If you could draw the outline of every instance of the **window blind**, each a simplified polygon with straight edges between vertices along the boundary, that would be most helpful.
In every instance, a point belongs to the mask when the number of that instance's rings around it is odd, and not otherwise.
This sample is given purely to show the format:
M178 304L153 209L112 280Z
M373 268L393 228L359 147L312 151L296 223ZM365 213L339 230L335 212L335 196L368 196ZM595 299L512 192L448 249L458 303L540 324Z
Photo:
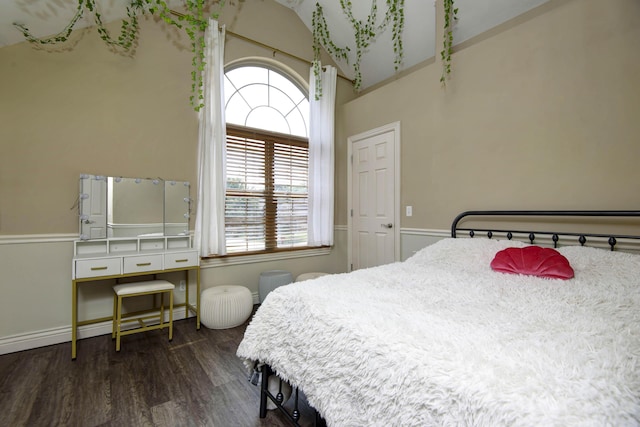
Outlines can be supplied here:
M305 139L229 126L227 130L225 228L228 253L270 251L307 245L308 179L308 143Z

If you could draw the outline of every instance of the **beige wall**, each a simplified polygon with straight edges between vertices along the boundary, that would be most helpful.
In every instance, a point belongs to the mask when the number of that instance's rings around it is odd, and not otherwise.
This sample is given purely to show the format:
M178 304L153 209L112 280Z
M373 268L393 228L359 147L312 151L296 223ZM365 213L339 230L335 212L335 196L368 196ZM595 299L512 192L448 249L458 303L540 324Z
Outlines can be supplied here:
M0 94L0 114L3 119L0 134L3 154L0 158L0 234L74 233L78 230L77 211L71 209L78 195L78 178L81 173L139 177L158 177L193 181L197 135L197 115L188 105L190 62L190 52L175 46L162 26L146 20L142 24L139 47L134 58L113 54L98 37L95 31L87 31L71 50L54 53L42 52L25 43L0 48Z
M0 287L4 296L0 301L0 351L5 341L52 332L70 338L72 238L78 234L78 212L72 208L78 195L78 180L80 173L134 177L159 177L196 183L198 117L189 104L192 54L188 40L173 28L148 17L142 20L138 47L133 58L112 53L99 38L95 29L75 32L75 42L54 52L39 50L26 43L0 48L0 271ZM313 54L311 34L293 11L270 0L227 3L220 17L227 30L310 60ZM287 269L295 275L310 271L340 272L346 269L345 233L338 233L336 248L328 255L202 269L203 287L225 284L241 284L257 294L259 273L264 270ZM229 35L225 47L225 63L248 57L262 57L279 62L308 82L309 64ZM80 314L81 318L107 316L112 309L109 282L92 286L82 285ZM340 79L338 93L339 103L354 96L351 86ZM117 32L119 22L109 27Z
M541 7L464 45L453 55L453 73L445 89L439 84L439 60L343 105L353 95L346 82L339 80L336 174L337 189L336 224L347 224L346 137L400 119L402 127L402 205L414 205L414 217L402 219L402 227L444 228L458 210L476 208L636 208L640 197L633 186L639 170L633 166L640 149L637 139L640 123L636 118L640 109L638 1L552 0ZM133 59L112 54L92 30L83 32L71 49L54 53L39 51L26 43L0 48L0 116L4 119L0 131L0 235L77 232L77 215L71 208L77 196L77 176L82 172L128 176L155 176L195 182L197 115L188 104L191 56L187 41L172 29L150 20L143 20L138 49ZM270 1L238 2L221 14L229 30L260 40L302 57L310 57L311 36L293 12ZM226 46L226 63L247 56L273 57L274 53L229 36ZM275 58L307 78L307 65L276 53Z
M78 31L68 49L56 48L54 52L37 49L27 43L0 48L0 147L0 235L7 235L78 232L77 211L71 209L77 198L79 173L135 177L159 177L196 183L197 114L189 104L191 85L192 57L188 38L175 29L148 17L141 22L139 43L133 58L112 53L93 30ZM312 35L293 11L271 0L234 3L225 7L220 17L227 30L278 48L299 57L312 59ZM262 57L282 63L308 82L308 64L229 35L225 47L225 63L247 57ZM354 96L352 89L341 79L341 98ZM119 22L110 27L115 33L119 28Z
M402 217L402 227L447 229L457 212L470 209L638 209L640 205L640 169L636 166L640 155L640 2L633 0L552 0L541 7L483 36L464 44L453 56L451 77L444 88L440 86L441 65L438 61L346 104L339 115L345 135L353 135L397 120L401 121L402 206L413 205L414 217ZM346 189L338 200L340 222L346 222ZM341 173L346 175L346 163Z

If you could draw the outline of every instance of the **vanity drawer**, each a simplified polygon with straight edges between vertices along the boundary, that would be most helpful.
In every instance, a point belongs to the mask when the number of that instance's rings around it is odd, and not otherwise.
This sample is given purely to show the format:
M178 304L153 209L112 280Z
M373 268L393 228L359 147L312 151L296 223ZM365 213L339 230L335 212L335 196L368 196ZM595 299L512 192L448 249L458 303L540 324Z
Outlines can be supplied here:
M131 273L150 271L157 271L163 269L162 260L162 254L156 254L152 255L130 256L124 257L124 274Z
M197 251L192 251L190 252L167 253L164 255L165 259L165 269L170 269L197 266L199 258Z
M75 274L76 278L84 278L105 276L120 275L121 273L121 257L114 257L112 258L106 257L98 259L76 260L75 263Z

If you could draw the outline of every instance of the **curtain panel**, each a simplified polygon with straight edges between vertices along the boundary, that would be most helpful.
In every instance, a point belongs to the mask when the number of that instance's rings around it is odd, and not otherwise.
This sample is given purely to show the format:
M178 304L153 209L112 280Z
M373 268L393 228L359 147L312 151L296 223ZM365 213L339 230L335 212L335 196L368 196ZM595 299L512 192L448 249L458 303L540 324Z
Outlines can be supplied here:
M201 256L218 255L226 255L225 228L225 183L226 131L224 105L224 50L225 26L220 28L216 20L210 18L208 27L205 33L205 65L203 81L204 89L204 107L200 110L199 119L198 178L198 195L195 228L195 245Z
M310 93L309 97L310 107L309 158L309 202L308 225L308 245L313 246L333 246L334 228L334 166L335 150L334 145L335 105L337 74L337 69L331 66L321 67L322 72L320 76L322 92L320 99L316 100L316 78L312 65L310 73Z

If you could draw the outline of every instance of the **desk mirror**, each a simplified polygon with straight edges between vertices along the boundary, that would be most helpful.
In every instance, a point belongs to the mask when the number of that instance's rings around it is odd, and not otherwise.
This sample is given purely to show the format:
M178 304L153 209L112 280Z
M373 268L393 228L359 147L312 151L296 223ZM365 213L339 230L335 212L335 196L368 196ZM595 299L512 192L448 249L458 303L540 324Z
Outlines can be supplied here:
M165 181L161 179L131 178L81 174L80 179L79 214L80 222L80 239L87 240L94 239L175 235L189 235L190 186L188 182L180 181Z

